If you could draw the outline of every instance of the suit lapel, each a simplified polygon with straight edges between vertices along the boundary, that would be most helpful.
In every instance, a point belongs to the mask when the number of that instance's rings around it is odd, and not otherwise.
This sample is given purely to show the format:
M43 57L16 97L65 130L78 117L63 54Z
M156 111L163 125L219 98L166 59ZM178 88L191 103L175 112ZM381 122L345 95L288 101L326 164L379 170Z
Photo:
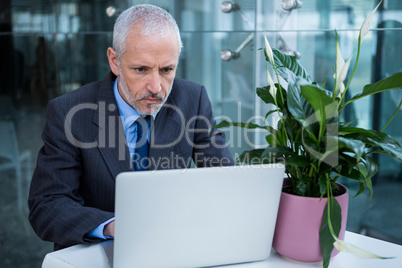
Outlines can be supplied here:
M170 159L173 155L175 145L181 140L184 135L184 127L180 127L185 125L184 119L184 115L181 115L181 111L177 111L177 106L174 101L171 94L164 105L158 113L153 124L151 133L149 154L150 160L149 162L150 166L149 170L155 170L159 166L158 161L165 161L169 158L172 164L175 159ZM173 88L172 91L173 94Z
M97 140L98 142L98 148L103 157L110 172L114 179L119 173L127 171L133 171L131 159L127 145L124 131L117 105L113 91L113 83L115 76L110 72L100 84L99 93L97 103L99 108L94 112L93 122L99 129ZM151 131L149 155L150 159L149 164L149 170L154 170L158 166L157 161L171 156L175 146L184 137L184 132L185 118L178 109L173 99L171 94L164 105L158 113L152 126Z
M98 144L98 148L103 157L110 172L114 180L119 173L127 171L132 171L132 164L127 145L124 131L117 105L113 91L113 81L115 78L110 72L100 84L98 99L97 101L98 109L94 112L93 123L99 128L97 140Z

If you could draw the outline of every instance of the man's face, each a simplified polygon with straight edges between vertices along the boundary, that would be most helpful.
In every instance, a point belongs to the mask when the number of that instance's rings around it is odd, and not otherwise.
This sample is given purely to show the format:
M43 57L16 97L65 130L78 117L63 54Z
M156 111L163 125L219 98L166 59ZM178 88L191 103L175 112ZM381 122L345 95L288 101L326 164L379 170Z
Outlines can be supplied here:
M109 60L113 73L118 77L118 86L119 92L124 100L141 114L153 114L157 113L166 100L172 87L178 63L179 49L176 34L172 31L170 35L163 39L157 36L144 36L135 32L129 32L126 42L126 49L119 62L116 58L112 59L112 63L110 61L114 51L109 48L108 52ZM117 69L115 64L113 68L113 62L117 64Z

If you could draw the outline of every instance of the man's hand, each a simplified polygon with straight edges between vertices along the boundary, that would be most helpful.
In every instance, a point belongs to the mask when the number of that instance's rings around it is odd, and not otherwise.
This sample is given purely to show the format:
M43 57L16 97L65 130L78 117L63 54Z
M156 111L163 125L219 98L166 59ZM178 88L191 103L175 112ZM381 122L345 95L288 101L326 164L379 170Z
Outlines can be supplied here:
M111 223L106 224L103 231L103 235L107 237L114 237L115 223L114 219L113 221L109 222Z

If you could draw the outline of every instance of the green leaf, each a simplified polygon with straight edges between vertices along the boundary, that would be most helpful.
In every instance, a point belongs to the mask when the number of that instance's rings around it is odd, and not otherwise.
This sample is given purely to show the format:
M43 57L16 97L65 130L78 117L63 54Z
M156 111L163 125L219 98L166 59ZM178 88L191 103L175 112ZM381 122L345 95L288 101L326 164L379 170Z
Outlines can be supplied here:
M310 115L309 122L312 123L318 121L320 125L320 136L323 136L327 123L327 121L337 116L337 103L331 98L326 90L322 89L315 85L307 84L303 80L298 80L298 84L300 85L301 91L302 96L307 99L307 100L313 107L315 112L316 118Z
M272 111L268 111L265 116L265 121L268 117L268 116L278 111L276 110L270 110Z
M283 110L286 106L285 107L287 96L287 92L284 87L280 86L279 84L275 84L275 85L277 88L276 95L277 105L280 110Z
M283 109L285 100L284 102L283 98L287 99L286 98L287 93L286 91L283 87L276 83L275 85L277 89L276 92L276 97L277 101L276 103L273 97L269 91L270 90L270 86L261 87L257 88L256 92L257 94L265 103L270 104L278 105L278 109Z
M307 160L303 158L298 156L287 147L285 146L275 146L273 147L268 147L264 149L255 149L243 152L239 157L239 162L250 164L274 163L283 163L285 157L286 159L291 158L295 166L298 160L297 166L305 166L309 164ZM292 157L296 157L293 160Z
M361 156L364 154L365 147L365 143L359 140L341 137L337 137L339 142L339 146L341 147L345 147L351 149L356 155L357 161L359 161Z
M265 157L276 159L275 163L276 162L281 159L285 158L285 164L291 166L300 167L304 167L310 164L310 162L308 158L299 155L291 150L289 147L285 146L270 146L265 149L263 154L262 155L263 159Z
M269 126L263 126L256 124L252 123L234 122L230 122L226 120L221 121L221 122L214 126L214 128L223 128L233 126L245 128L250 129L254 129L258 128L267 130L267 131L271 132L271 131L275 133L276 130L273 128Z
M398 141L388 135L388 134L374 130L368 130L360 128L354 127L343 127L341 126L339 130L339 135L345 138L359 140L365 143L367 148L378 147L381 151L373 151L376 153L383 153L395 158L400 161L402 161L402 150L401 146Z
M273 49L274 59L274 63L277 69L278 73L285 81L290 82L295 81L297 77L301 77L310 82L312 81L310 76L306 70L304 68L298 61L294 56L287 55L283 53L276 49ZM266 56L266 61L270 62L268 58Z
M359 181L363 181L364 179L363 175L360 172L357 168L357 159L354 157L344 154L340 154L339 157L339 164L336 170L337 173L345 177Z
M273 157L271 156L280 157L286 157L293 154L293 152L289 147L285 146L277 145L279 146L272 146L265 148L264 153L263 151L262 157Z
M373 193L373 188L371 178L370 176L369 179L368 177L365 181L365 185L366 183L367 188L369 188L370 192L370 196L372 199Z
M297 85L293 84L289 84L288 87L288 94L287 101L288 99L287 107L290 113L297 119L306 119L312 114L314 110L313 108L302 95L300 89Z
M366 155L364 158L366 167L367 167L366 184L372 193L373 189L372 191L371 179L370 182L367 182L367 179L369 179L373 177L378 171L380 167L376 160Z
M374 130L369 130L361 128L355 127L349 127L351 126L346 127L341 125L339 128L339 135L343 136L344 137L352 138L360 140L364 142L369 142L368 138L376 140L378 142L389 143L394 144L400 146L398 141L397 141L388 135L388 134Z
M309 121L305 119L300 119L296 120L301 124L301 129L299 130L301 135L301 141L303 145L309 145L309 147L314 146L313 144L316 144L318 141L318 130L316 130L316 124L313 124L309 123Z
M322 221L322 226L319 233L320 242L323 258L323 266L324 268L328 267L330 260L332 252L334 248L333 244L335 241L330 231L328 221L328 208L330 212L330 218L331 224L336 235L338 237L341 227L341 222L342 218L341 213L341 208L339 204L335 198L331 197L329 202L330 206L327 205L324 211Z
M371 95L389 90L395 89L402 88L402 72L401 72L393 74L389 77L379 81L373 84L366 85L363 89L362 93L360 93L354 96L350 100L346 102L343 106L344 107L348 104L358 99Z
M296 195L305 196L314 196L310 191L311 186L314 184L314 180L311 177L305 176L303 178L299 178L295 184L293 186L293 191L294 191Z
M274 146L278 144L278 139L276 138L277 137L271 134L270 134L265 137L265 138L268 144L272 146Z
M369 189L372 197L373 190L372 188L371 177L367 177L369 172L368 171L363 165L359 165L357 166L359 170L359 172L366 178L363 181L363 191L365 188L364 186L367 186ZM356 196L361 193L360 190L359 192Z
M318 111L325 110L326 106L333 104L334 102L331 96L327 90L323 89L318 86L313 84L309 84L302 80L298 80L298 83L297 83L300 87L302 96L313 106L314 110L314 111ZM335 114L336 108L332 108L327 112L331 115Z
M326 194L327 186L327 182L328 182L326 178L324 177L320 177L318 182L319 184L320 192L320 196L322 196Z
M379 148L382 149L382 153L386 154L397 159L397 160L402 161L402 149L401 147L391 143L381 142L379 142L373 139L369 138L367 139L370 141Z
M359 190L354 197L356 197L362 193L363 191L364 193L365 188L364 184L361 180L359 183Z
M309 165L310 163L309 159L305 157L297 155L295 152L294 154L293 154L289 156L285 159L285 164L289 166L298 167L305 167Z
M319 151L320 149L317 144L317 139L314 135L314 133L313 133L309 136L304 136L302 140L302 147L303 145L304 149L309 148L313 149L315 151ZM307 127L306 129L308 129Z
M273 97L270 93L269 90L270 86L266 86L264 87L258 87L256 90L257 95L266 103L269 104L274 104L275 106L275 101Z
M400 103L396 109L393 115L388 121L385 125L381 130L381 132L385 132L384 131L389 124L390 124L397 114L400 109L401 109L402 105L402 98L400 102Z

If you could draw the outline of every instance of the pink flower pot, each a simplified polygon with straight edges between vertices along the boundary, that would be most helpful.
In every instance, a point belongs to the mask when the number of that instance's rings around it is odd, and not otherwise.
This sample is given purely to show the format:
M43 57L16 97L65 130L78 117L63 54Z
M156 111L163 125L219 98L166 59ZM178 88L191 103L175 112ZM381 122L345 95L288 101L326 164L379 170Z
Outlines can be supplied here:
M273 243L273 248L280 254L292 260L303 262L318 262L322 261L322 256L319 238L319 231L321 227L323 213L327 202L326 198L321 199L319 198L305 197L289 194L282 191L279 207ZM342 219L341 228L339 238L343 240L346 228L349 194L347 188L339 184L337 185L345 189L345 193L334 198L340 203ZM339 253L335 248L331 256L334 256Z

